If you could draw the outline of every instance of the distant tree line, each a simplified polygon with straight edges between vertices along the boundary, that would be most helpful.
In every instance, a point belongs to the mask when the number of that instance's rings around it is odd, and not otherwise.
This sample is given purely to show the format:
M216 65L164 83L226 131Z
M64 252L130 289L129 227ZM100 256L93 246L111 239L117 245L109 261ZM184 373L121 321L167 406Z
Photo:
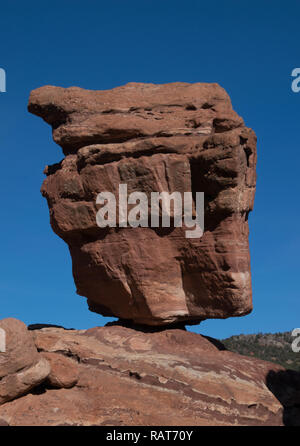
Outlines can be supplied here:
M269 333L265 334L261 333L246 335L241 334L222 340L222 342L228 350L244 355L254 357L279 364L288 369L292 369L300 372L300 352L296 353L292 351L291 345L294 338L291 336L291 332L278 333Z

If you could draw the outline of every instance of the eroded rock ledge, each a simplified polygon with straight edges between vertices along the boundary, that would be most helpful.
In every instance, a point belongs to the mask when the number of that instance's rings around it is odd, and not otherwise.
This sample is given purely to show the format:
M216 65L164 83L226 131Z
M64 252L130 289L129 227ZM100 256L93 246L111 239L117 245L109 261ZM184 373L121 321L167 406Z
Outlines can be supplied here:
M7 354L0 353L0 425L111 425L115 426L150 425L300 425L300 373L288 371L278 365L226 351L219 341L180 329L154 330L139 330L118 325L94 328L87 330L66 330L62 328L50 327L28 331L23 323L14 319L3 319L0 323L8 332ZM22 391L12 393L9 383L16 375L30 377ZM31 373L32 364L44 363L42 371L39 375ZM9 401L3 399L9 393Z
M246 315L252 310L250 265L248 239L248 215L253 206L255 188L256 138L254 133L232 109L229 97L219 85L176 83L160 85L131 83L108 91L90 91L77 88L43 87L31 92L28 110L41 117L52 126L54 141L63 148L65 158L59 163L47 167L42 192L48 201L52 229L69 244L73 265L73 272L78 294L86 297L91 310L107 316L115 316L148 325L166 325L180 321L198 321L208 318L223 318ZM152 192L205 192L205 231L202 238L188 240L185 236L185 228L99 228L96 223L96 195L104 191L113 192L117 197L119 184L128 184L128 193L139 191L148 195Z

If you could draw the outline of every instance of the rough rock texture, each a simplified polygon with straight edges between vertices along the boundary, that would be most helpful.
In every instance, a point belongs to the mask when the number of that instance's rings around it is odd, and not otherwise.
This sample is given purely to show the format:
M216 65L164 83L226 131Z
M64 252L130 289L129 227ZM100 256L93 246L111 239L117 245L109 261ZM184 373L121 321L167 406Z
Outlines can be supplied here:
M27 329L26 325L22 322L13 318L8 318L0 321L0 328L5 331L6 336L6 352L0 352L0 404L14 399L27 392L39 384L46 379L50 372L50 365L46 359L39 355L33 340L32 334Z
M66 89L48 86L33 91L30 96L29 111L41 117L52 126L54 141L62 147L65 157L60 163L47 167L42 192L48 201L52 228L69 246L73 262L73 272L78 294L87 297L90 309L107 316L115 316L148 325L162 325L184 320L189 321L245 315L251 311L251 283L248 238L248 213L252 209L255 189L256 138L254 133L232 109L230 98L218 84L197 84L177 83L161 85L131 83L108 91L89 91L74 87ZM104 190L118 194L119 184L128 184L128 191L153 192L205 192L205 231L202 238L189 239L185 237L185 228L99 228L96 223L96 195Z
M78 331L55 328L38 329L33 332L39 354L51 359L52 371L63 360L71 361L78 380L75 387L55 389L46 381L37 389L20 398L0 405L0 423L12 425L179 425L300 425L300 374L286 370L274 364L222 350L222 344L213 339L179 329L154 330L146 332L119 325L113 325Z
M47 383L50 387L61 388L71 388L77 383L78 379L78 370L77 363L67 357L57 353L46 352L41 355L50 363L51 371L47 378Z

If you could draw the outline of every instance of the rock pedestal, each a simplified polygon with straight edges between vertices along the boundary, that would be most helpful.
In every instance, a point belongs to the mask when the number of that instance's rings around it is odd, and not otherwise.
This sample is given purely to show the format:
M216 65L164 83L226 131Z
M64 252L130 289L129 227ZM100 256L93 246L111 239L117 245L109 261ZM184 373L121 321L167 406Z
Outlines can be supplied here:
M95 327L88 330L68 330L53 327L41 328L28 333L34 341L40 358L48 361L51 366L51 372L38 389L5 403L0 398L0 425L20 426L24 425L35 426L75 425L84 426L199 426L300 425L300 372L288 371L276 364L226 351L219 341L180 329L169 328L161 330L152 328L140 330L118 324L105 327Z

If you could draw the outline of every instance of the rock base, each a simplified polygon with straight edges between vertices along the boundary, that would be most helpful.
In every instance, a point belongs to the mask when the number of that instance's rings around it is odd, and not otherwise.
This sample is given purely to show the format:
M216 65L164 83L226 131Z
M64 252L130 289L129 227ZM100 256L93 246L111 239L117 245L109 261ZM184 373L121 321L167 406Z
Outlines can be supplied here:
M31 331L39 355L49 362L52 371L42 382L22 396L0 406L0 418L3 423L16 426L21 425L37 426L72 425L88 426L93 425L118 426L149 425L181 426L196 425L204 426L239 425L300 425L300 373L288 371L278 365L226 351L219 341L177 328L162 330L146 329L140 330L115 324L104 327L97 327L87 330L66 330L62 328L48 327Z

